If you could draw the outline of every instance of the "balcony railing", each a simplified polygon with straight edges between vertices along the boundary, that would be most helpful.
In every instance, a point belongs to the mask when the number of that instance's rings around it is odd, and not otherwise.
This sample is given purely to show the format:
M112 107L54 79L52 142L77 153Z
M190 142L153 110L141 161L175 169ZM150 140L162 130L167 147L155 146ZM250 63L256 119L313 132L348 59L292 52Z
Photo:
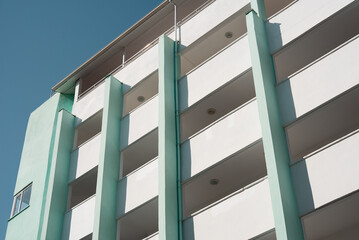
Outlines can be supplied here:
M268 38L270 52L274 53L284 46L327 18L352 2L355 2L352 0L343 0L339 1L335 0L318 0L314 1L308 0L299 0L281 12L277 14L266 22L266 27Z
M62 238L64 240L76 240L81 239L86 236L87 236L93 232L94 215L95 209L95 200L96 198L95 195L73 208L65 214L64 219Z
M359 142L359 130L356 130L348 135L310 154L292 166L292 174L299 210L300 215L305 214L334 200L346 195L359 189L359 180L356 173L359 171L359 162L358 160L359 150L358 146Z
M191 106L210 93L232 80L246 70L251 67L251 64L247 34L245 36L239 39L211 58L202 64L185 76L179 81L179 87L180 99L179 106L181 112L186 108Z
M137 108L121 119L121 140L120 145L121 143L120 149L122 149L134 142L148 133L158 127L158 95L155 96L142 105Z
M201 132L191 138L182 144L181 149L182 173L182 180L185 180L216 163L233 154L252 143L261 138L261 131L256 101L253 100L248 103L241 106Z
M100 133L82 145L71 153L71 158L69 174L69 182L73 181L98 165L99 159L100 149L101 133Z
M158 195L158 159L156 158L128 175L119 181L118 188L118 217L126 213L152 199Z
M357 66L359 66L359 59L355 56L359 51L359 36L356 37L347 42L335 49L312 64L303 69L292 76L286 81L278 85L277 89L283 124L287 125L291 122L314 109L338 95L353 87L359 83L359 71L357 71Z
M274 223L272 210L268 183L267 179L263 179L243 189L196 213L183 222L183 239L233 239L233 235L237 237L234 239L251 239L269 230L274 228Z

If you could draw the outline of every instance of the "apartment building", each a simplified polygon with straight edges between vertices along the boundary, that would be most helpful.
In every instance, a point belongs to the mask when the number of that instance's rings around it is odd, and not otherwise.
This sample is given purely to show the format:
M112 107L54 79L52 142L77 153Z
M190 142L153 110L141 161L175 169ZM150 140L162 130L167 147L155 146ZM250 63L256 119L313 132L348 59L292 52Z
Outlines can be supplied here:
M359 239L359 71L359 0L174 0L164 2L77 69L53 87L54 94L30 115L14 195L14 203L8 223L6 239L59 239L63 240L114 239L182 239L186 240L235 239L270 240L275 239L340 240Z

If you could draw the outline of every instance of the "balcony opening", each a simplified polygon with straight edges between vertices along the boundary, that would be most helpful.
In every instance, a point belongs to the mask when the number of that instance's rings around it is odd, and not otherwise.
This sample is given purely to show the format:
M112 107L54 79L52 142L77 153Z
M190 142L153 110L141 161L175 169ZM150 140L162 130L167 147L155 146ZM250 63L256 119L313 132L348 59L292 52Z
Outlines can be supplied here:
M179 54L181 58L181 77L187 74L206 60L210 58L217 53L235 41L242 36L247 33L246 23L245 12L250 10L249 4L237 12L224 21L222 22L195 41L188 46L180 46L180 50Z
M158 197L152 200L124 215L118 219L118 235L117 240L137 240L143 239L149 237L158 231Z
M123 97L124 102L123 103L123 116L127 115L128 114L135 109L157 94L158 94L158 71L155 71L148 76L139 83L126 92Z
M68 209L70 209L81 203L96 194L97 172L97 167L96 167L80 177L75 180L69 184L68 205Z
M243 104L254 98L255 94L252 71L248 70L231 81L226 85L218 89L181 113L180 118L181 141L183 142L199 131L222 117Z
M134 143L125 148L121 153L121 161L120 174L120 178L122 178L158 156L158 129L156 129Z
M102 124L102 109L96 113L92 116L83 122L81 123L76 127L75 134L74 149L78 148L78 147L86 142L91 139L99 133L101 132Z
M277 81L278 83L289 78L294 74L309 65L347 41L359 34L359 28L353 27L348 27L355 23L359 22L359 3L357 2L348 6L309 31L273 55Z
M273 17L272 16L280 11L284 8L291 4L292 3L296 1L297 0L264 0L264 4L265 4L267 18Z
M331 101L328 102L319 108L309 113L285 128L292 162L296 161L318 149L343 136L359 128L359 112L356 110L359 109L359 86L356 86Z
M359 208L359 193L357 192L337 201L331 203L301 218L303 227L304 235L305 239L309 240L324 239L332 240L337 239L359 239L359 215L356 214Z
M182 184L183 200L183 217L185 218L215 202L226 196L267 175L264 154L262 141L257 141L256 143L238 152L232 156L218 163L187 180Z

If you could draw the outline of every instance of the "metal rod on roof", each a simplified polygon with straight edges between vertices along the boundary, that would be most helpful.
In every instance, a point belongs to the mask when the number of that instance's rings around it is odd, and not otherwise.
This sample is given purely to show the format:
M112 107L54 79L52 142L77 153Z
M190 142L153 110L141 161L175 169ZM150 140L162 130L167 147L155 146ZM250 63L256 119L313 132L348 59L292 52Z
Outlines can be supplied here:
M175 40L177 43L177 7L175 3L174 4L172 0L168 0L169 2L169 3L173 4L174 8L174 26Z
M123 47L122 58L122 68L124 66L125 62L126 55L126 51L125 47Z

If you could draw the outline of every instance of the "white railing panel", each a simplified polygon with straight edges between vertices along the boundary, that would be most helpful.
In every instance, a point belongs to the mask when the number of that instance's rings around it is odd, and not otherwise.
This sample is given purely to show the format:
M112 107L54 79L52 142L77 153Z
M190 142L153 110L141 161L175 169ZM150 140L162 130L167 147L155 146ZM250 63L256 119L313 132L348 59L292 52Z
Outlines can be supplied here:
M308 212L326 204L347 194L359 189L359 177L358 179L359 163L358 159L359 153L359 131L351 134L340 141L306 158L302 161L292 166L292 176L298 204L299 212L302 215Z
M95 208L95 201L96 197L93 196L79 205L74 208L66 213L64 217L64 221L62 237L63 240L77 240L82 238L92 233L93 231L94 216Z
M213 239L240 240L249 239L274 228L274 222L271 203L268 181L264 180L256 185L237 194L184 221L183 226L184 239Z
M142 167L126 177L120 180L118 187L118 217L125 213L152 199L158 195L158 158Z
M127 64L124 68L120 69L120 71L114 74L114 77L120 81L124 84L124 91L128 90L135 85L152 73L158 69L158 54L159 50L158 47L158 43L146 51L131 62Z
M69 182L73 181L98 165L99 160L100 148L101 134L98 134L90 140L81 146L71 153L71 158L69 174Z
M248 37L246 36L241 39L221 52L189 74L183 77L179 82L179 90L180 96L179 107L181 111L197 102L204 97L233 79L246 70L251 67L251 62L248 41Z
M157 95L141 106L129 114L124 117L121 121L121 136L120 149L122 149L156 128L158 127L158 114L159 114L158 110L159 104L158 95Z
M359 63L359 58L357 57L359 53L359 38L357 37L322 59L292 77L285 82L278 85L277 89L283 124L286 125L292 121L340 94L351 88L359 83L359 73L358 69Z
M352 2L354 0L314 0L299 0L289 7L272 18L266 23L266 27L270 51L272 54L278 50L283 46L290 42L322 21Z
M243 8L248 4L249 4L249 0L218 0L215 1L200 12L181 26L181 45L188 46L195 41L208 32L213 28L235 13ZM169 36L173 38L174 32Z
M104 102L105 82L103 82L86 94L77 101L75 101L73 106L72 113L74 115L78 118L78 123L82 122L84 121L97 112L103 108L104 104Z
M222 160L241 149L261 138L261 130L258 113L257 105L257 101L252 101L227 116L197 135L182 144L181 149L182 171L184 173L188 173L192 176L201 171ZM190 176L182 176L184 180Z

